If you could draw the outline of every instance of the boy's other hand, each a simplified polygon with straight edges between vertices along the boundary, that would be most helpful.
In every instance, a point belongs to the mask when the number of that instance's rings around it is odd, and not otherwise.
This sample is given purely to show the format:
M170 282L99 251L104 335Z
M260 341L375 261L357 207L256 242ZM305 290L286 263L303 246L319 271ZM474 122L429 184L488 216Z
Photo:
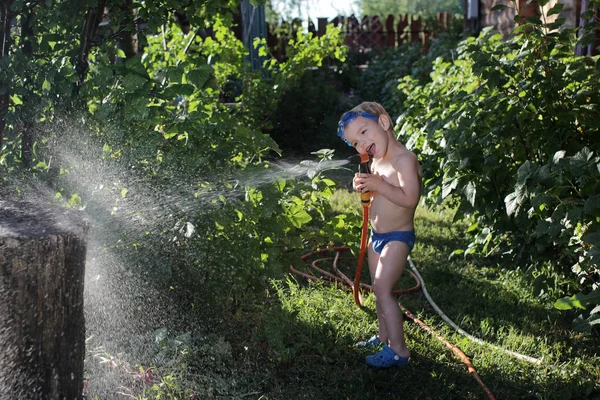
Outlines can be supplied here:
M356 173L353 179L353 186L355 191L363 193L370 191L375 191L375 186L377 185L377 181L379 181L378 177L374 175L366 173Z

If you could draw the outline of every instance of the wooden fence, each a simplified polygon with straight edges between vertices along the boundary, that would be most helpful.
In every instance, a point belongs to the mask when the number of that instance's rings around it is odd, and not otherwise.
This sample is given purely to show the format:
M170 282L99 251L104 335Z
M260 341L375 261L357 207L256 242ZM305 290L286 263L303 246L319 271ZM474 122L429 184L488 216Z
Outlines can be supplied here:
M351 50L360 51L384 47L396 47L406 42L419 42L425 45L435 34L446 30L451 27L454 22L454 15L449 13L440 13L434 18L425 20L421 17L409 15L389 15L384 21L378 16L366 16L359 20L356 16L344 17L337 17L332 20L325 18L318 18L316 27L313 22L309 22L308 30L317 36L325 35L326 27L330 23L341 28L345 38L345 43ZM295 36L295 32L301 28L302 21L296 19L290 23L284 22L276 27L267 23L267 41L272 55L280 60L285 59L286 49L288 41Z

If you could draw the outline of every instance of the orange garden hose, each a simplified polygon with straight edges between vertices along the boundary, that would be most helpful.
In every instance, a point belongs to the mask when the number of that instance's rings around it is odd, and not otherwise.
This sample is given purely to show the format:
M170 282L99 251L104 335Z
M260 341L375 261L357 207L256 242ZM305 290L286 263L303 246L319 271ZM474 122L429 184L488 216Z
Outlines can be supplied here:
M360 282L365 258L367 250L367 243L368 231L369 221L368 223L369 215L369 208L368 203L363 203L363 216L361 238L360 248L354 282L352 286L353 290L355 304L359 307L362 307L363 303L362 296L360 289Z
M362 239L361 241L361 251L359 254L359 261L354 282L341 271L337 267L341 252L350 250L349 246L340 246L329 248L320 249L302 256L302 260L306 260L311 257L325 253L334 252L332 268L335 273L335 275L317 266L318 264L332 259L332 257L319 258L311 261L311 267L324 277L327 277L329 281L340 282L344 283L353 290L355 302L360 308L362 305L362 297L360 293L360 289L367 291L373 291L371 286L360 282L362 265L361 263L360 254L363 254L363 260L366 249L362 250ZM402 311L405 315L420 327L433 335L455 354L466 366L469 373L482 388L490 400L495 400L495 396L482 380L476 371L469 358L455 345L447 341L444 337L418 318L411 312L399 303L399 305ZM412 271L408 271L411 276L416 282L415 286L408 289L402 289L394 290L393 294L404 294L417 291L421 289L421 283L419 279ZM313 281L324 281L324 279L311 274L300 271L290 265L290 271L298 275Z
M363 206L363 219L361 241L357 267L354 281L350 280L345 274L338 269L337 264L340 258L340 252L351 250L346 246L341 246L322 249L303 255L302 260L306 260L311 257L332 251L336 252L333 261L332 267L334 274L316 266L324 261L331 260L331 257L321 258L312 261L311 267L323 277L327 277L329 281L342 282L353 290L354 302L358 307L362 307L362 298L361 289L368 291L372 290L371 286L360 282L361 278L364 261L367 249L368 229L369 200L367 200L368 194L361 194L361 199ZM433 335L438 339L456 355L466 366L469 373L482 388L490 400L495 400L495 396L484 383L476 371L469 358L455 345L447 341L444 337L418 318L403 306L399 304L403 313L420 327ZM398 290L394 290L393 294L403 294L420 290L421 286L421 280L412 271L408 271L416 283L414 287L408 289ZM322 281L323 278L297 270L292 266L290 266L290 271L305 278L315 281Z

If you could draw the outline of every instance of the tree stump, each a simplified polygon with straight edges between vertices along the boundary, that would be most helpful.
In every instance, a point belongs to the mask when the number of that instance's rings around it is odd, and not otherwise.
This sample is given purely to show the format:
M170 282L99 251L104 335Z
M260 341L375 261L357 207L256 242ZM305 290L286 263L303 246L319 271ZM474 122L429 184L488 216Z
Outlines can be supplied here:
M64 208L35 205L31 203L0 201L0 399L81 399L83 390L83 367L85 352L85 329L83 303L84 275L88 222L78 211Z

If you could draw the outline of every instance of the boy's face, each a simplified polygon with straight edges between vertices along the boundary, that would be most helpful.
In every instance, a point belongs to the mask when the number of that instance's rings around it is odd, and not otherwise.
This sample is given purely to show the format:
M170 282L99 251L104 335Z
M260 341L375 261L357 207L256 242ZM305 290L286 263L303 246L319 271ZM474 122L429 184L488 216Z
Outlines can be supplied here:
M387 146L387 136L385 131L378 120L376 121L360 116L345 126L343 137L361 154L368 153L374 158L381 158L385 154Z

